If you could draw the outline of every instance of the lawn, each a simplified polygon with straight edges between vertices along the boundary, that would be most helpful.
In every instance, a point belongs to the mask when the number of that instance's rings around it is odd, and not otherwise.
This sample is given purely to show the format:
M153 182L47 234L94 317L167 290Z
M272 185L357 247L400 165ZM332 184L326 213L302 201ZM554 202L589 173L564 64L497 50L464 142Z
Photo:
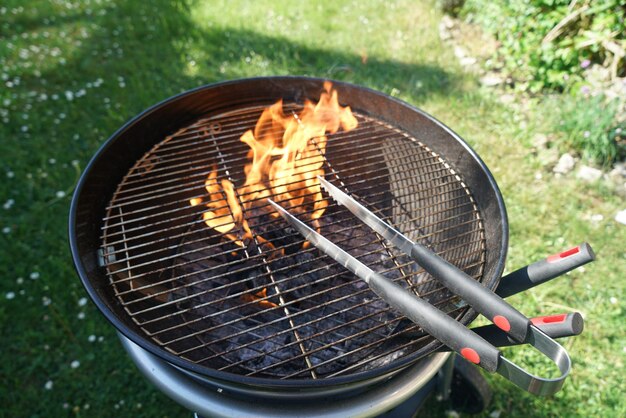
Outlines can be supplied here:
M15 417L79 416L90 417L187 417L191 415L148 384L128 359L113 330L88 299L73 268L68 248L67 219L72 190L84 165L111 133L143 109L172 95L207 83L261 75L308 75L346 81L379 90L422 108L454 129L472 145L488 164L503 192L509 214L511 238L507 267L508 271L583 241L591 242L598 256L597 262L510 300L529 316L576 311L583 312L587 326L582 336L563 341L573 359L573 372L560 393L548 399L529 396L497 376L489 376L496 395L485 416L498 411L512 417L545 416L563 417L626 416L624 300L626 227L612 219L625 203L604 180L589 184L570 176L556 178L531 146L531 138L545 129L543 112L500 103L496 94L480 88L476 77L463 72L450 47L440 41L436 29L441 16L425 1L322 1L316 2L228 1L192 2L156 0L149 2L125 0L42 1L4 0L0 8L0 199L0 325L2 329L0 375L1 415ZM428 416L441 416L447 408L433 400L424 413ZM525 354L513 352L513 358L526 359Z

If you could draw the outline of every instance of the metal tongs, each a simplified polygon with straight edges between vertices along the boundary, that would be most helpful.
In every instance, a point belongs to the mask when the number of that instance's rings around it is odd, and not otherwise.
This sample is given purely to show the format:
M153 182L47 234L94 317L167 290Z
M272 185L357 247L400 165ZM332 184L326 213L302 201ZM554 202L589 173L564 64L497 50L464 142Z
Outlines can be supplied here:
M318 176L322 185L338 203L343 205L362 221L414 260L425 270L517 342L530 344L554 362L561 372L559 378L545 378L533 375L504 357L500 350L452 318L406 289L374 271L293 216L272 200L267 199L279 213L286 220L311 243L366 282L376 294L418 325L425 331L469 361L480 366L490 373L497 372L521 388L535 395L549 396L560 390L571 368L571 359L563 347L532 324L530 320L498 296L453 265L423 246L410 240L332 184Z

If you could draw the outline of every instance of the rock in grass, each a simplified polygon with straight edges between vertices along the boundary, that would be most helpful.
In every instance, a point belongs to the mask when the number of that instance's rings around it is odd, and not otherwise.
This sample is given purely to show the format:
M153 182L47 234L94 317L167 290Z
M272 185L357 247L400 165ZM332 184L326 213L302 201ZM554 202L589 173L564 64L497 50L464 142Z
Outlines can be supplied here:
M626 225L626 209L623 210L617 213L614 219L619 223Z
M454 54L459 60L464 58L468 56L468 55L465 49L460 46L456 45L455 45L453 50L454 52Z
M573 156L565 152L559 159L556 165L553 169L553 172L557 174L566 174L573 170L575 164L575 160Z
M451 30L454 26L455 25L453 19L447 15L444 15L438 27L440 39L444 41L448 40L452 38Z
M499 97L499 101L504 104L508 104L512 103L516 101L516 97L512 94L503 94Z
M544 149L546 148L549 141L548 136L542 133L539 133L535 134L532 140L533 146L538 149Z
M500 77L497 76L493 74L488 74L480 78L480 82L483 86L488 87L493 87L504 83L504 80Z
M626 178L626 162L619 162L614 165L613 169L609 172L609 177L616 180L619 180L623 178Z
M545 148L543 149L537 148L538 152L538 157L541 164L545 167L552 167L556 164L559 159L559 155L558 151L554 148Z
M461 65L465 67L474 65L475 63L476 65L477 60L476 58L468 56L461 58L459 61Z
M596 181L602 177L602 171L598 169L588 166L584 165L579 168L576 177L584 181L591 182Z

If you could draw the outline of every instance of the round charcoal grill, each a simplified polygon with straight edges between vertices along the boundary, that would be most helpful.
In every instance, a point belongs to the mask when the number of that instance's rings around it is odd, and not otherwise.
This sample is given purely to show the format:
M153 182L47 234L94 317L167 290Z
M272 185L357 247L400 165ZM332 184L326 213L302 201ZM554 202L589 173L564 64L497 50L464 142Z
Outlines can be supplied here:
M242 213L253 233L242 244L235 242L241 231L224 234L205 225L206 204L190 205L190 199L208 199L207 184L228 180L238 188L245 180L248 146L239 140L244 132L253 128L264 108L283 98L284 114L298 116L305 99L318 101L324 80L298 77L279 77L241 80L203 87L162 102L133 119L111 137L91 161L81 179L72 202L70 236L74 260L85 287L104 315L131 341L168 362L195 375L259 387L308 388L360 382L379 378L416 362L439 347L438 343L391 309L354 276L306 243L269 209L264 197L251 202ZM402 232L427 246L493 290L503 270L507 244L507 222L503 202L493 178L477 155L455 134L428 115L388 96L360 87L334 81L341 105L349 105L359 122L357 129L329 134L323 160L324 176L362 201ZM318 222L319 232L377 271L399 283L466 325L477 316L463 302L329 198L329 205ZM229 208L226 197L214 199L211 204ZM308 207L302 206L291 210L306 219Z

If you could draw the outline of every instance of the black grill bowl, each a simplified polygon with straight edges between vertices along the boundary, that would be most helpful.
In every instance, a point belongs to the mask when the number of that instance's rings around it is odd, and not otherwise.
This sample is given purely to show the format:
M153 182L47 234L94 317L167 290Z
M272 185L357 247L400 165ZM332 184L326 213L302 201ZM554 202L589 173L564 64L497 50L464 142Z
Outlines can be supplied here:
M198 376L243 386L300 390L355 385L383 378L416 362L437 349L441 344L427 336L420 346L383 364L354 370L354 372L319 378L308 377L284 378L223 371L206 364L199 364L177 354L148 336L144 328L138 325L121 302L103 264L102 256L104 219L111 215L109 206L127 175L167 137L211 115L230 114L238 109L270 105L280 99L287 103L301 104L305 99L317 101L325 80L301 77L271 77L238 80L209 85L170 98L148 109L125 124L106 141L88 164L78 183L72 200L69 223L70 246L76 269L87 292L105 317L126 337L144 349L170 363ZM361 118L374 121L413 139L406 144L414 144L416 139L422 147L449 170L448 176L452 176L467 189L480 224L480 265L473 272L486 287L494 290L503 271L508 243L508 225L504 202L494 179L483 161L458 135L426 113L399 100L369 89L341 82L333 82L333 87L338 91L340 103L349 106ZM461 307L453 314L461 323L468 324L478 315L471 309ZM367 173L354 168L355 183L367 186ZM395 173L397 184L413 180L405 174ZM413 164L410 153L397 157L407 159L407 167ZM425 243L437 249L438 242L426 239ZM329 145L327 154L331 160L333 147ZM391 152L405 153L402 147ZM388 209L386 214L393 218L394 214ZM403 202L419 207L419 203ZM418 164L413 170L421 170ZM380 155L381 165L385 158Z

